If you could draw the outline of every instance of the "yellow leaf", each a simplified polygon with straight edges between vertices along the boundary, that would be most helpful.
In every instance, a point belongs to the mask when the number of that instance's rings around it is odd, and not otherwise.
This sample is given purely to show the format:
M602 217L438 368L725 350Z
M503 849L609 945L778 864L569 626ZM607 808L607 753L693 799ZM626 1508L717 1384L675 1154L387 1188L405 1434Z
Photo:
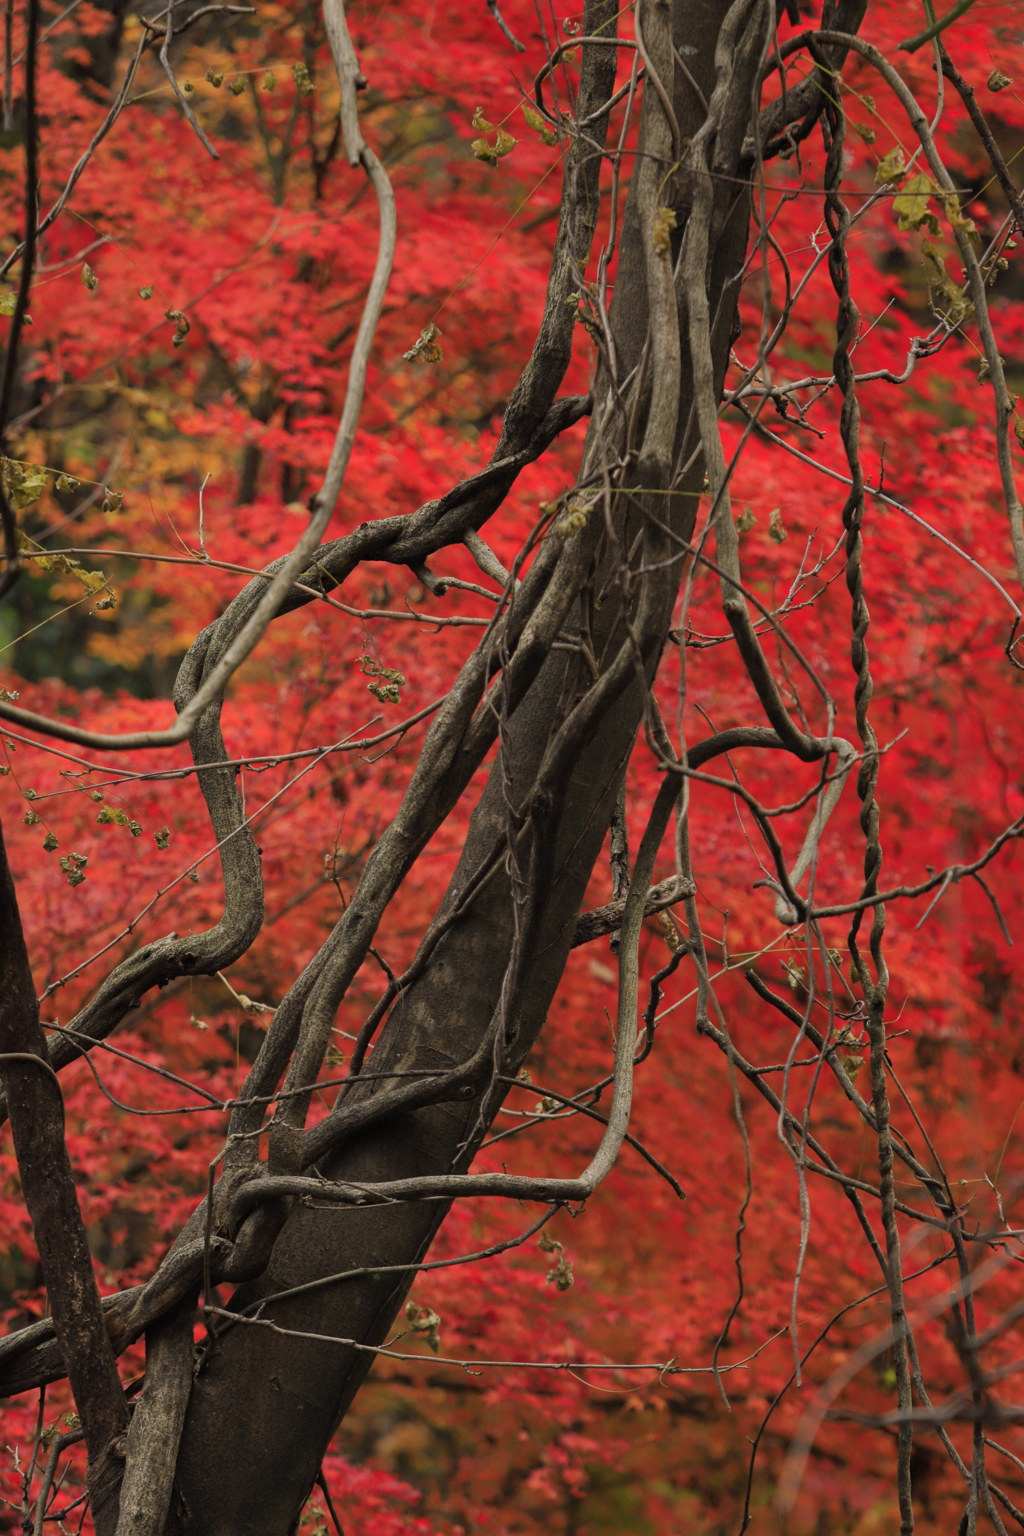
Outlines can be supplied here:
M509 154L518 141L503 128L498 128L496 140L493 145L485 138L480 138L471 142L471 147L474 157L494 167L499 159ZM491 131L493 126L485 120L478 109L473 121L473 126Z
M24 465L12 460L4 460L3 476L10 502L17 509L24 509L38 501L46 488L48 480L48 472L44 466Z
M898 229L902 231L918 230L926 222L934 235L939 235L938 220L928 207L930 197L939 190L932 178L926 174L922 173L909 177L893 201L893 208L898 217Z
M658 256L664 258L668 256L670 251L670 232L678 226L675 213L671 207L659 206L656 213L652 229L652 244L654 253Z
M973 219L965 216L962 212L957 194L952 193L943 195L942 202L946 215L953 229L972 236L977 234L977 228Z
M954 327L973 316L974 308L954 281L948 271L942 257L929 240L922 239L921 250L925 261L930 293L930 300L934 312Z
M875 186L882 186L900 179L905 169L905 163L902 149L897 145L883 157L876 170L875 179Z
M471 142L470 147L475 158L496 167L498 158L494 149L486 138L480 138Z
M556 144L557 136L541 115L528 105L524 105L522 109L524 118L531 129L538 133L542 140L547 145Z

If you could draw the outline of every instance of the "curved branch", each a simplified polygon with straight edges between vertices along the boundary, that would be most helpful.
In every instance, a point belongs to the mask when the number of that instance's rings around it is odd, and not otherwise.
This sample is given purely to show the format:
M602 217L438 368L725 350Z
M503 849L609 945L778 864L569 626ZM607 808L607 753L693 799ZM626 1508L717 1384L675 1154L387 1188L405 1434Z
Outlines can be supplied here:
M265 572L247 584L215 623L201 633L192 646L206 656L216 642L223 655L233 652L288 571L283 599L274 598L274 618L295 611L343 582L362 560L376 560L405 565L419 564L447 544L462 542L465 532L482 524L501 504L522 468L539 458L559 434L590 412L590 396L568 396L554 403L542 416L541 423L518 452L506 454L438 499L425 504L414 513L367 522L345 537L305 551L303 566L292 566L297 553L268 564ZM210 687L212 672L206 675L194 696L184 703L176 725L164 731L147 731L117 735L93 732L0 701L0 717L24 728L101 751L153 748L182 742L207 704L221 695ZM320 513L314 520L321 532L327 520ZM268 588L267 573L274 577Z
M372 1199L449 1199L465 1195L486 1195L553 1202L587 1200L611 1170L628 1128L637 1032L639 945L646 900L656 856L680 791L679 781L669 777L659 789L639 851L621 925L616 1049L612 1099L605 1131L588 1167L575 1179L522 1178L507 1174L441 1175L368 1185L321 1185L336 1192L330 1198L361 1205ZM440 1079L419 1083L347 1107L333 1122L323 1121L304 1136L303 1154L307 1167L337 1145L340 1131L348 1138L373 1118L379 1119L382 1104L390 1115L421 1103L438 1102L438 1086L444 1081L447 1097L473 1097L473 1083L492 1059L492 1043L486 1036L474 1059ZM266 1200L294 1193L309 1193L311 1181L283 1177L259 1178L241 1186L233 1198L232 1215L237 1220ZM329 1140L323 1133L326 1128L334 1133Z
M816 63L810 75L792 89L784 88L780 96L763 109L757 127L762 159L793 152L798 144L808 137L817 123L833 89L833 74L842 68L848 50L841 46L825 48L826 64ZM833 22L833 30L845 33L857 33L867 11L867 0L840 0ZM788 39L766 66L766 74L780 68L785 57L805 44L801 39ZM744 156L751 164L755 156L755 143L751 140L744 144Z
M986 284L977 255L968 233L954 225L953 234L963 265L996 400L995 436L997 457L1018 577L1024 586L1024 512L1017 493L1010 450L1008 428L1013 409L1006 381L1003 362L997 347L988 311ZM857 37L829 29L818 34L803 34L809 43L836 43L856 52L875 68L896 95L921 143L931 171L942 192L959 203L959 193L938 152L928 118L899 73L877 48Z
M147 748L175 744L189 737L208 708L218 703L231 676L254 649L272 619L278 615L296 577L306 570L333 513L349 461L362 404L370 353L392 269L397 236L394 194L385 170L373 152L362 143L358 156L377 196L381 231L376 265L354 345L342 415L322 487L317 494L314 513L309 526L291 553L280 562L270 585L257 581L260 591L253 611L238 628L220 621L207 634L207 651L201 684L181 708L176 725L162 731L128 733L121 736L72 729L26 711L4 717L37 730L101 750Z
M611 933L620 927L624 916L627 898L623 897L579 915L571 946L575 948ZM695 890L686 882L680 881L678 877L672 876L649 889L645 902L644 917L650 916L667 909L685 896L693 894Z

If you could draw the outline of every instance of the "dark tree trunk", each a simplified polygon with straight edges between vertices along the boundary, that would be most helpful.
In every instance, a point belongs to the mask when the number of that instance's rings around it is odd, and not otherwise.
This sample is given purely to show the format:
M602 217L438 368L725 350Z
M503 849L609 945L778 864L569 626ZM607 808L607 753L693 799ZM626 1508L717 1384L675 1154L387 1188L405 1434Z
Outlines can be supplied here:
M48 1058L13 879L0 831L0 1080L6 1093L20 1181L33 1226L49 1302L88 1448L90 1500L98 1520L115 1499L123 1461L123 1436L129 1419L113 1350L106 1329L64 1133L64 1099Z
M601 552L600 517L578 539L577 558L599 557L565 628L578 634L587 621L608 688L566 749L557 781L536 783L556 733L581 706L594 682L580 655L552 652L508 725L504 750L475 814L443 911L450 908L506 838L508 802L530 805L531 818L517 848L529 899L517 915L527 928L506 994L505 1067L515 1069L539 1034L562 973L585 889L601 849L646 701L638 666L613 669L626 635L621 604L593 602L594 594L615 580L616 552ZM281 1536L293 1528L329 1442L372 1363L372 1353L235 1325L210 1344L191 1394L179 1459L170 1527L178 1536ZM424 972L393 1009L374 1057L375 1070L447 1069L466 1061L488 1036L514 949L517 908L503 863L437 945ZM326 1212L297 1205L287 1217L265 1274L236 1293L234 1309L323 1276L364 1266L412 1265L424 1256L448 1208L437 1201ZM732 100L742 105L720 135L732 174L715 182L708 279L716 384L721 391L746 244L750 200L740 175L764 33L764 11L751 0L746 31L734 48ZM417 1109L354 1137L320 1163L328 1179L376 1181L466 1169L483 1132L478 1092L471 1098ZM290 1330L378 1344L390 1331L412 1277L391 1275L349 1280L266 1306L260 1315ZM684 140L697 132L705 114L694 85L672 69L671 31L705 100L716 85L715 45L727 7L725 0L678 1L644 8L650 39L675 79L674 109ZM634 176L624 221L622 252L612 314L621 378L638 363L648 329L646 230L649 224L651 188L665 180L662 167ZM678 558L647 579L641 610L632 613L646 678L652 677L672 619L680 570ZM674 494L658 502L673 535L690 538L704 469L699 459ZM690 454L698 440L688 362L683 367L674 435L674 453ZM645 94L640 138L646 146L664 139L665 115L654 91ZM684 183L675 204L677 247L688 216L690 196ZM680 354L688 359L686 296L679 302ZM619 540L627 548L641 521L634 510L626 516ZM587 454L607 422L593 425Z

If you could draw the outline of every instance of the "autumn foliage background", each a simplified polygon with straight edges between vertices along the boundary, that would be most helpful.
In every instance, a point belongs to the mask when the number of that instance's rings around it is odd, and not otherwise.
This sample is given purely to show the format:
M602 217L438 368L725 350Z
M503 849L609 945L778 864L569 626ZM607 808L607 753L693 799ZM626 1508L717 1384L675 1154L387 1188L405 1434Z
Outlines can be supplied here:
M293 544L331 447L351 342L375 253L376 215L361 178L337 155L336 92L317 8L292 0L195 29L175 67L221 159L205 155L148 54L126 110L41 247L15 439L20 460L55 472L19 518L30 539L110 581L92 591L72 565L36 563L0 613L2 683L29 707L112 731L166 722L176 662L247 577ZM325 1466L348 1533L715 1533L739 1530L752 1435L794 1366L789 1326L800 1227L795 1173L769 1110L692 1027L692 970L670 979L655 1054L638 1075L635 1131L686 1188L685 1204L631 1149L585 1212L553 1221L576 1284L560 1293L534 1240L494 1260L424 1274L413 1294L441 1314L441 1356L462 1360L682 1364L698 1374L445 1366L410 1333L395 1348L423 1359L378 1363ZM562 156L527 126L520 105L556 31L570 33L578 14L509 0L502 12L528 51L515 54L484 4L356 3L349 20L366 75L363 130L384 158L398 195L400 241L359 439L331 533L418 506L485 462L542 312ZM1013 613L979 572L908 517L869 501L864 537L887 884L973 857L1024 808L1022 680L1003 653ZM163 932L207 928L221 910L219 871L195 779L129 783L11 735L2 749L0 803L46 1020L66 1022L117 957ZM1021 858L1012 842L986 875L1011 938L976 882L954 883L922 926L923 901L889 910L891 1059L923 1125L896 1101L896 1124L920 1152L926 1130L980 1225L995 1221L997 1187L1012 1226L1024 1175ZM348 606L398 614L365 620L319 603L278 621L231 686L223 728L232 755L288 753L380 729L442 695L478 632L471 624L432 628L411 611L480 620L488 604L465 590L434 599L401 567L362 568L339 595ZM330 928L409 778L423 726L389 748L243 772L268 882L268 918L258 942L227 976L235 992L272 1008ZM225 1127L177 1085L100 1051L65 1074L70 1148L103 1291L147 1277L200 1195ZM970 327L900 385L865 385L863 456L872 476L1014 592L1011 555L992 451L991 401ZM778 603L804 565L794 637L840 699L850 699L848 598L841 578L841 487L781 448L751 438L735 481L746 573L764 602ZM695 871L723 1008L738 1047L760 1062L784 1062L792 1036L743 981L743 964L798 994L805 941L776 924L740 803L699 784L692 793ZM895 1529L892 1436L842 1421L822 1428L792 1516L771 1505L782 1457L814 1388L886 1323L887 1297L874 1293L835 1324L771 1418L753 1475L754 1530L852 1533ZM146 998L112 1044L227 1097L239 1086L266 1014L244 1010L223 982L207 977ZM855 294L866 323L856 367L902 372L910 341L933 324L919 241L882 201L850 236ZM45 208L106 111L109 13L83 1L47 35L41 72ZM575 951L514 1111L532 1110L547 1087L571 1095L608 1072L616 971L605 940ZM818 1184L797 1310L800 1348L882 1280L840 1190ZM1024 148L1024 101L1016 86L985 94L993 68L1024 81L1024 21L1019 4L979 2L947 40L1012 158ZM760 719L752 692L734 667L712 579L697 576L689 619L687 732ZM766 172L774 235L799 276L822 242L820 140ZM867 199L878 159L911 134L880 81L856 60L847 65L851 208ZM41 1313L40 1276L8 1138L0 1150L0 1305L10 1327ZM395 967L409 959L454 866L471 803L445 825L403 888L378 946ZM486 536L508 562L546 501L572 484L585 422L523 474ZM482 1151L477 1166L555 1173L579 1168L594 1140L592 1125L556 1116ZM835 300L820 262L775 361L784 377L829 376ZM993 233L1007 211L955 97L947 100L939 140L980 230ZM431 1258L469 1253L525 1227L529 1213L481 1201L456 1207ZM923 1532L949 1532L959 1517L957 1477L927 1434L914 1464ZM837 899L859 888L861 849L849 790L829 828L818 890ZM1024 378L1024 281L1015 255L993 289L997 334L1013 380ZM833 1085L820 1082L816 1114L843 1165L871 1174L872 1144ZM836 400L827 392L804 429L771 412L771 432L824 465L843 470ZM14 1502L39 1406L33 1395L3 1408L0 1493ZM915 5L871 5L862 34L888 53L923 21ZM21 219L22 152L16 131L0 151L5 252ZM894 1404L892 1367L884 1354L842 1396L843 1405L876 1413ZM368 965L340 1014L333 1075L380 987ZM920 1330L937 1388L960 1385L957 1357L938 1319ZM472 156L476 108L519 140L495 169ZM740 361L753 356L767 278L755 260L744 289ZM404 674L400 705L377 703L362 658ZM898 58L929 112L936 100L930 52ZM743 1300L720 1354L720 1385L708 1370L737 1289L737 1226L742 1225ZM917 1227L905 1248L908 1275L939 1257L942 1239ZM979 1296L981 1326L1013 1299L1013 1265ZM430 320L441 330L439 363L402 358ZM594 351L583 326L567 388L586 390ZM942 1264L907 1286L912 1306L950 1286ZM746 779L776 803L796 795L759 763ZM670 715L681 662L678 646L665 657L658 689ZM642 745L630 771L641 808L656 779ZM642 940L645 977L668 957L653 919ZM438 572L479 580L467 551L447 550ZM132 766L167 769L188 762L184 746ZM63 1388L48 1389L45 1424L71 1407ZM89 859L77 886L59 866L74 851ZM1024 1494L1020 1470L999 1464L1000 1482ZM125 1381L142 1372L141 1345L123 1359ZM118 72L140 36L127 18ZM170 309L189 318L180 347ZM315 1493L304 1530L324 1520ZM1017 1329L997 1346L1012 1361Z

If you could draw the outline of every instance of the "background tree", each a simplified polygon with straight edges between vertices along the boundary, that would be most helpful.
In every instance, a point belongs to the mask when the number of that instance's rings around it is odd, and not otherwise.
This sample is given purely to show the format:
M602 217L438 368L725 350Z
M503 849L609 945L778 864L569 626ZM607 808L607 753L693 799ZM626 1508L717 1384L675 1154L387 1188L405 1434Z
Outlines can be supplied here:
M1013 9L976 20L841 3L815 19L756 0L543 14L524 3L456 13L178 5L142 18L85 3L44 17L33 0L8 12L4 424L6 806L0 1068L12 1133L0 1390L10 1399L9 1519L30 1531L84 1515L98 1532L286 1532L321 1519L368 1531L650 1529L857 1528L861 1516L908 1530L1020 1522L1013 1402L1019 1148L1012 851L1024 817L1016 771L1017 605L1024 537L1014 482L1018 50Z

